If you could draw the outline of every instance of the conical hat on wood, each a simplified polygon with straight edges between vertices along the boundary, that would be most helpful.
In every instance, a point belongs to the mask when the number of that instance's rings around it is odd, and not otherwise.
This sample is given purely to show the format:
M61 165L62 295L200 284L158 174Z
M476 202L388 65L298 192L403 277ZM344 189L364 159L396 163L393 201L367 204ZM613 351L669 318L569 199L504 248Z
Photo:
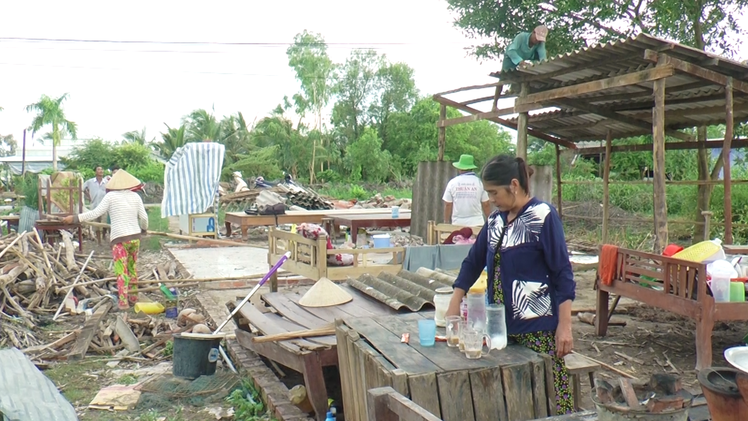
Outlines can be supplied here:
M116 172L106 184L105 186L107 190L128 190L136 187L142 184L141 181L124 170L121 169Z
M306 293L299 301L300 305L308 307L325 307L339 305L352 301L352 296L340 287L327 278L320 278Z

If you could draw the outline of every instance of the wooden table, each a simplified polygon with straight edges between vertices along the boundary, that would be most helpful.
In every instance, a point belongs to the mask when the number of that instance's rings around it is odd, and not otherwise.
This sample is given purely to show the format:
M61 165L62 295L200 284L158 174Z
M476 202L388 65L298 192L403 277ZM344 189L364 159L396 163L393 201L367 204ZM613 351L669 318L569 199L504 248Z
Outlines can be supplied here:
M313 223L321 224L324 218L334 217L341 215L358 215L362 214L373 215L371 214L391 215L391 209L342 209L338 210L302 211L288 211L283 215L274 216L272 215L248 215L243 212L227 212L224 219L226 228L227 236L230 236L232 231L231 224L235 224L240 226L243 239L247 239L247 232L250 227L263 226L274 226L277 224L286 224ZM400 214L401 219L405 217L410 218L410 211L401 209Z
M20 216L16 215L3 215L5 216L0 216L0 221L4 221L7 223L8 229L8 233L13 227L17 232L18 230L19 223L20 219Z
M409 227L411 223L410 213L402 214L397 218L392 218L390 211L388 214L370 214L348 215L327 215L333 219L333 224L337 226L344 225L350 228L351 234L351 241L355 243L357 238L357 233L359 228L405 227Z
M359 317L369 318L396 313L393 309L368 297L357 290L346 285L340 285L353 297L353 301L339 306L320 308L310 308L297 305L298 301L309 288L300 288L296 290L264 294L261 299L276 312L264 306L256 306L250 303L245 304L235 317L238 327L236 332L239 343L245 348L303 374L307 392L311 403L315 410L317 420L325 421L328 395L321 367L338 365L337 338L333 335L312 338L260 343L252 342L252 334L247 323L256 329L255 334L268 335L318 328L332 325L336 319Z
M445 342L438 342L432 347L421 347L418 338L417 320L433 317L433 312L425 312L367 318L349 318L337 323L339 365L346 419L350 421L366 421L368 412L367 393L370 389L389 386L439 418L448 421L469 421L498 420L521 421L547 417L549 413L549 395L554 403L552 407L555 413L555 395L553 388L551 359L518 345L510 345L502 351L491 351L489 355L478 360L468 360L455 348L448 348ZM402 333L410 333L409 344L401 343ZM437 328L437 335L444 334L444 328Z

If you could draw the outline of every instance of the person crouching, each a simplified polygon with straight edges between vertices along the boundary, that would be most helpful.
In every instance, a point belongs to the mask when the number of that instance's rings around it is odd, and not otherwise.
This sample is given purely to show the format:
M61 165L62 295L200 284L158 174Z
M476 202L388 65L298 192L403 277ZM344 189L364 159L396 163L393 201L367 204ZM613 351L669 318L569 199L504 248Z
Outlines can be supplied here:
M107 192L99 205L91 211L82 214L66 216L63 221L68 224L92 221L108 213L111 219L110 238L118 291L118 305L121 310L127 310L129 305L137 302L137 271L136 267L141 235L148 227L148 216L143 203L139 195L131 190L141 185L140 180L123 170L119 170L112 177L106 185Z

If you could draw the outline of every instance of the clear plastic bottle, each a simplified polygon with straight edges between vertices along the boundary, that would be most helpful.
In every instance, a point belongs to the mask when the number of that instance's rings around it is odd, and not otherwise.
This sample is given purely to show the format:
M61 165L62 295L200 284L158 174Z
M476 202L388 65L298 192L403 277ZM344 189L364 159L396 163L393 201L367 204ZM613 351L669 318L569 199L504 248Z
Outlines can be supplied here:
M485 293L468 293L467 300L468 314L466 319L469 326L480 332L485 332L487 319L486 312L486 300Z
M698 263L715 261L716 260L725 259L725 255L721 245L722 243L720 239L714 239L700 242L689 247L679 252L672 256L673 258L685 260Z

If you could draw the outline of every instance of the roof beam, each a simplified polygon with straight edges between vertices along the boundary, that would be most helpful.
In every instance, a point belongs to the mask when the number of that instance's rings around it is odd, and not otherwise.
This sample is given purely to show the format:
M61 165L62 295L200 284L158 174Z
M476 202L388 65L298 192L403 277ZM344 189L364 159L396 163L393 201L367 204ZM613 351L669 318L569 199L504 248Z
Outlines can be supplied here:
M577 149L577 145L573 142L567 139L550 136L544 133L528 127L528 134L540 139L571 149ZM479 110L449 99L448 99L438 94L432 97L436 102L473 114L480 114ZM517 130L517 124L507 120L496 117L491 117L486 119L512 129Z
M712 82L723 86L727 85L729 76L723 74L715 71L704 68L695 64L665 55L665 63L674 67L676 71L694 76L698 78ZM733 79L733 89L744 93L748 94L748 83ZM652 50L645 50L644 59L650 61L657 62L660 54Z
M721 149L724 143L721 139L720 141L714 141L700 142L696 141L682 142L665 142L665 150L688 150L697 149L704 144L706 149ZM624 145L612 146L611 152L652 152L652 143L644 143L646 144ZM605 147L585 147L577 149L577 153L584 155L597 155L605 152ZM731 147L734 149L748 147L748 140L744 139L733 139Z
M674 75L674 67L671 65L665 65L638 72L613 77L534 93L515 100L515 112L526 112L530 110L526 107L534 108L541 103L552 101L558 99L571 97L619 87L627 86L668 77Z
M604 108L592 106L579 101L571 100L563 100L561 101L553 101L559 106L570 107L624 123L634 127L651 130L652 128L652 124L646 121L630 117ZM666 135L686 141L692 141L694 137L676 130L666 130Z
M488 101L494 99L495 95L491 95L491 96L482 97L469 100L461 102L461 104L466 105Z
M472 90L482 89L500 86L502 86L506 83L503 80L498 82L490 83L491 84L475 85L467 86L436 94L437 95L441 96L449 94L467 91Z
M442 120L437 122L437 127L448 127L454 125L471 122L488 119L492 117L499 117L505 115L509 115L514 113L513 108L507 108L494 111L474 114L457 118Z

